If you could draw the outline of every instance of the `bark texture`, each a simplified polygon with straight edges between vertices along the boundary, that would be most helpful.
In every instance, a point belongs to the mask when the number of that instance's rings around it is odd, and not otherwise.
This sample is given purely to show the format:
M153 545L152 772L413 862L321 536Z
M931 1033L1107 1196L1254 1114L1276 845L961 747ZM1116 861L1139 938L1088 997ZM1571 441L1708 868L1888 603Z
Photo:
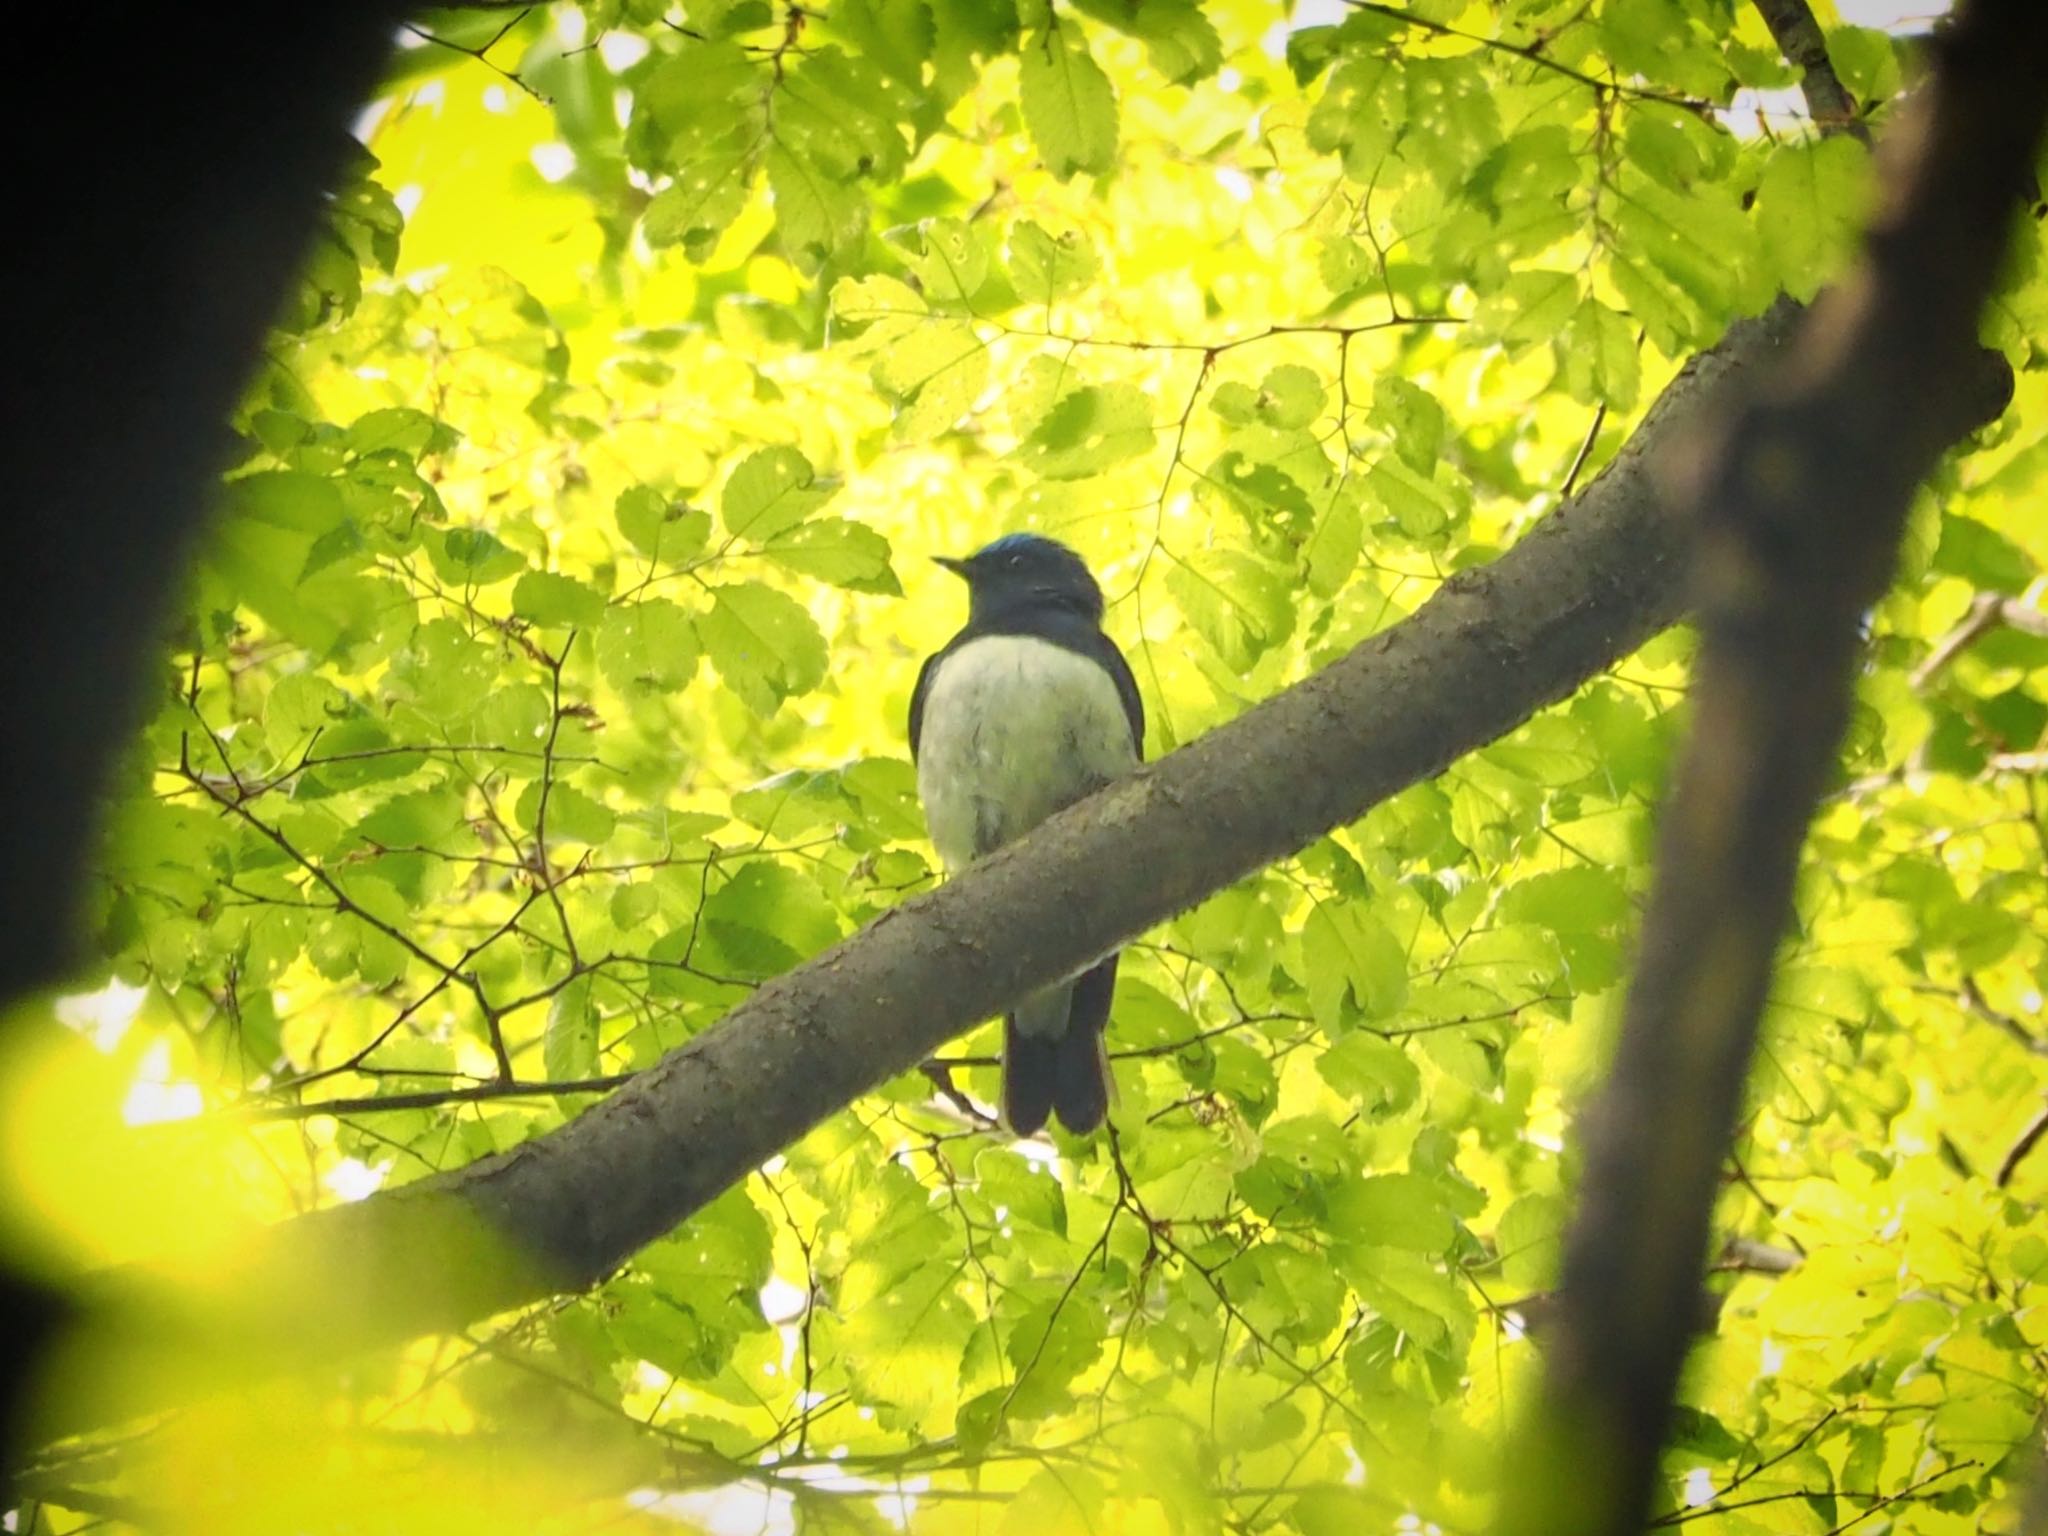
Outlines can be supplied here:
M148 1275L107 1276L94 1295L127 1350L146 1356L197 1339L224 1379L256 1362L276 1369L448 1327L598 1279L834 1111L1012 1001L1320 836L1503 734L1678 619L1688 544L1653 482L1650 464L1733 406L1776 359L1800 312L1783 302L1689 363L1606 470L1492 565L1459 574L1410 619L1236 720L1134 774L758 991L718 1025L558 1131L445 1176L281 1225L248 1255L232 1318L186 1309ZM1951 440L2003 408L1995 387L1958 398L1939 420ZM73 1429L119 1411L115 1404L77 1402L44 1428Z

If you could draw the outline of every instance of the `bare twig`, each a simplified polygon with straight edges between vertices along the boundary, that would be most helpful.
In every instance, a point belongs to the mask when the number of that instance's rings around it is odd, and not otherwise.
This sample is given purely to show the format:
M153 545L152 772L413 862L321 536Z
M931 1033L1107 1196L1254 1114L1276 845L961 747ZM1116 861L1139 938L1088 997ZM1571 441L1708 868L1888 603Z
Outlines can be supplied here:
M2048 615L2018 599L1987 592L1978 594L1961 621L1942 638L1909 677L1914 690L1924 690L1967 648L1994 629L2003 625L2036 637L2048 637Z
M1844 87L1827 52L1824 35L1806 0L1754 0L1755 5L1788 61L1802 70L1801 89L1812 117L1824 133L1845 132L1867 145L1870 141L1869 129L1860 117L1854 99Z
M2009 1185L2023 1161L2048 1135L2048 1106L2044 1106L2022 1131L2002 1159L1995 1175L1996 1186L2003 1189Z
M337 1117L430 1108L507 1098L529 1098L608 1092L632 1080L639 1073L628 1071L609 1075L565 1081L491 1081L460 1088L308 1101L288 1104L249 1105L232 1111L238 1117L262 1121L297 1120L326 1116Z
M537 90L517 73L506 69L488 57L490 50L524 20L535 7L531 3L521 6L511 18L486 42L479 46L466 45L427 31L410 21L401 23L405 31L427 43L471 58L484 65L542 105L553 105L551 99ZM510 8L492 6L487 9Z

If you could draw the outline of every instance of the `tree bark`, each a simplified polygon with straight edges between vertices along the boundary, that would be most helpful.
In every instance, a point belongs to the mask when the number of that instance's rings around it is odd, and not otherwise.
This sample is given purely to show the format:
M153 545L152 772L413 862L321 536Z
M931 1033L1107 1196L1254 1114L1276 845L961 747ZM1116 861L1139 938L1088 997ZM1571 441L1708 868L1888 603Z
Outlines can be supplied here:
M1884 196L1857 272L1817 302L1781 361L1726 427L1671 461L1675 504L1702 527L1699 612L1703 641L1693 691L1694 723L1663 818L1659 864L1615 1065L1585 1125L1586 1160L1538 1409L1512 1457L1504 1531L1629 1536L1643 1528L1691 1323L1713 1206L1781 936L1788 925L1798 854L1849 716L1866 612L1888 586L1912 496L1951 439L1929 408L1970 387L1978 313L1990 296L2048 111L2048 11L2033 0L1972 0L1940 43L1933 80L1901 117L1884 145Z
M1495 563L1454 576L1418 613L1307 680L1046 823L1027 837L759 990L719 1024L556 1132L449 1174L280 1225L256 1244L231 1285L231 1315L171 1295L155 1277L132 1272L103 1277L92 1292L95 1309L133 1360L201 1343L174 1371L125 1373L190 1391L208 1374L284 1368L448 1327L597 1280L824 1118L1026 992L1053 981L1239 878L1293 852L1505 733L1679 618L1688 542L1652 482L1652 459L1695 436L1775 360L1799 313L1783 301L1687 364L1607 469ZM2002 410L2001 371L1986 360L1993 383L1952 400L1939 425L1950 441ZM59 1404L45 1432L73 1430L146 1405L141 1397Z
M10 179L11 405L0 416L0 460L8 469L7 601L0 603L0 707L10 738L0 757L0 802L11 809L0 898L0 1035L30 1027L35 1011L4 1006L59 979L78 959L78 908L108 771L131 734L161 625L231 448L225 424L307 248L323 192L346 160L348 120L373 88L401 8L383 0L308 0L303 5L227 5L107 29L73 7L27 7L11 24L16 57L31 61L40 99L70 104L60 127L26 128ZM69 1301L0 1257L0 1444L5 1442L40 1355Z

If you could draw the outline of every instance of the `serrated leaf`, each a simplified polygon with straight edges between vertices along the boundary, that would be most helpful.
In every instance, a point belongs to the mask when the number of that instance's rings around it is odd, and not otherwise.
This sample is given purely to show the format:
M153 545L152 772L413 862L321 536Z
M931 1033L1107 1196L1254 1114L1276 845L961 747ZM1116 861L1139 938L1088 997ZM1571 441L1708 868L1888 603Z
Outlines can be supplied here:
M877 382L900 402L896 431L905 441L922 441L950 428L981 394L988 377L988 348L971 325L963 321L939 320L902 330L879 354L874 373Z
M778 140L765 157L767 175L775 205L777 226L788 260L806 275L814 274L835 254L858 241L867 227L866 201L857 187L838 178L809 153L793 150Z
M927 302L950 306L965 305L987 280L993 263L986 230L954 219L924 220L907 238L892 236L904 248L907 261Z
M1808 301L1853 252L1865 221L1869 196L1870 167L1868 150L1848 135L1838 135L1812 142L1783 144L1773 150L1755 194L1754 210L1765 256L1775 282L1795 298Z
M1056 236L1029 219L1020 221L1011 231L1008 247L1011 282L1021 302L1043 306L1083 288L1094 279L1100 266L1093 246L1081 232L1071 229Z
M599 669L614 688L627 693L646 691L670 692L686 686L695 674L700 653L698 633L690 615L672 602L651 598L609 608L600 621L596 642Z
M1420 1072L1399 1044L1362 1031L1338 1038L1317 1060L1317 1071L1335 1092L1363 1106L1370 1113L1397 1114L1416 1101L1420 1091Z
M653 884L643 882L619 886L614 892L609 903L609 913L614 926L623 932L639 927L655 915L659 907L659 893Z
M851 590L886 595L901 595L901 589L892 567L890 545L882 535L866 525L840 518L815 518L761 546L763 554L785 568Z
M678 244L687 260L698 264L710 258L718 240L745 207L752 183L750 161L736 146L723 152L700 154L678 169L672 182L651 199L643 216L642 231L649 245L657 249Z
M529 571L520 577L513 590L512 607L516 615L542 627L588 627L601 619L606 607L605 595L573 578L553 572Z
M590 978L586 975L575 978L555 994L549 1005L543 1043L543 1065L550 1082L582 1081L597 1075L599 1064L599 1018L591 998Z
M707 546L712 523L709 514L650 487L636 486L622 492L616 500L614 514L619 529L634 548L651 559L684 561L701 552Z
M1307 585L1313 594L1326 599L1335 595L1348 580L1360 557L1363 534L1363 522L1355 482L1345 481L1319 517L1304 551Z
M762 858L747 863L706 901L702 915L706 938L716 946L720 972L758 978L779 974L840 938L837 918L816 881L789 866Z
M1034 35L1021 49L1019 88L1024 117L1033 141L1050 172L1063 179L1083 170L1099 176L1108 172L1113 164L1117 140L1117 106L1109 79L1092 57L1078 27L1052 25Z
M1410 381L1388 373L1376 380L1369 420L1388 434L1400 459L1422 476L1432 475L1442 452L1447 420L1442 406L1433 394Z
M1144 0L1136 5L1127 0L1079 0L1080 10L1144 42L1151 66L1171 84L1188 84L1214 73L1221 62L1222 44L1215 27L1195 0Z
M1228 549L1205 551L1192 561L1177 561L1168 571L1166 584L1186 619L1210 644L1225 663L1242 673L1249 671L1261 655L1284 641L1293 630L1294 600L1290 579L1249 555Z
M1321 413L1327 397L1322 382L1314 370L1295 364L1287 364L1272 368L1261 382L1255 407L1257 418L1278 429L1288 430L1309 426Z
M1570 326L1558 343L1563 365L1561 372L1569 394L1581 403L1594 406L1605 405L1614 412L1633 410L1640 388L1640 360L1636 338L1627 318L1598 300L1588 298L1579 305Z
M1470 1337L1474 1325L1473 1306L1465 1292L1430 1259L1421 1254L1385 1247L1346 1247L1337 1254L1338 1265L1363 1302L1425 1347L1457 1347Z
M494 584L526 569L526 561L491 533L482 529L452 528L427 541L429 556L437 574L446 582L466 586L484 586Z
M1340 1240L1440 1254L1451 1245L1457 1226L1432 1181L1412 1173L1393 1173L1342 1182L1330 1190L1326 1200L1327 1228Z
M1498 337L1512 356L1537 345L1547 343L1565 329L1580 301L1581 291L1579 275L1570 272L1530 270L1514 273L1502 291L1487 298L1474 314L1473 324Z
M721 517L731 535L760 545L800 523L832 496L836 486L820 483L808 459L795 447L776 445L750 454L733 470L721 496Z
M544 831L550 847L562 840L599 846L610 837L616 825L615 814L596 799L571 785L558 782L550 784L543 804L540 780L528 782L515 803L514 816L519 825L529 830ZM539 825L544 810L545 828Z
M1325 1032L1334 1036L1345 1031L1357 1016L1370 1023L1386 1019L1399 1008L1407 989L1407 957L1389 930L1358 902L1317 902L1304 925L1300 946L1312 1011Z
M1125 459L1150 450L1154 444L1150 399L1130 384L1114 383L1079 387L1062 396L1019 447L1018 456L1035 472L1050 479L1071 479L1096 474Z
M787 595L750 582L716 588L710 610L698 618L697 627L706 652L724 681L757 715L772 715L785 698L811 690L825 677L826 645L811 615Z

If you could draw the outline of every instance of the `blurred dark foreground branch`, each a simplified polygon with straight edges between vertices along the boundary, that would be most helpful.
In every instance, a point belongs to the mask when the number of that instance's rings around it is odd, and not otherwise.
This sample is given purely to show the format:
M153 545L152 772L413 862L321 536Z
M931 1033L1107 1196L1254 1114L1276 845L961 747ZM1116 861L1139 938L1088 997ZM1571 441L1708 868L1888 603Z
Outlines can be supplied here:
M48 1406L42 1433L76 1430L261 1371L283 1371L473 1320L599 1279L814 1125L969 1026L1237 879L1297 849L1507 732L1677 620L1685 609L1688 542L1650 467L1695 440L1774 364L1800 317L1783 302L1687 364L1606 470L1491 566L1459 573L1412 618L1233 722L1060 816L937 892L913 901L757 992L724 1021L558 1131L456 1172L282 1225L253 1240L223 1293L187 1296L138 1271L99 1276L79 1296L99 1347L117 1351L121 1397L88 1389ZM1999 414L2011 381L1994 360L1975 359L1967 387L1928 401L1923 431L1945 445ZM147 629L122 633L134 655L148 642ZM75 1368L61 1375L90 1389L91 1372Z
M1935 408L1971 387L1977 316L1991 293L2048 108L2048 9L2034 0L1975 0L1940 43L1935 75L1886 140L1881 172L1885 193L1859 269L1806 316L1786 357L1717 434L1693 433L1659 464L1676 504L1699 523L1698 611L1704 638L1694 688L1695 723L1664 814L1659 868L1613 1072L1588 1120L1580 1210L1570 1237L1541 1402L1518 1440L1505 1531L1627 1536L1642 1529L1690 1327L1712 1205L1790 904L1798 853L1848 718L1864 614L1888 586L1911 497L1948 443Z

